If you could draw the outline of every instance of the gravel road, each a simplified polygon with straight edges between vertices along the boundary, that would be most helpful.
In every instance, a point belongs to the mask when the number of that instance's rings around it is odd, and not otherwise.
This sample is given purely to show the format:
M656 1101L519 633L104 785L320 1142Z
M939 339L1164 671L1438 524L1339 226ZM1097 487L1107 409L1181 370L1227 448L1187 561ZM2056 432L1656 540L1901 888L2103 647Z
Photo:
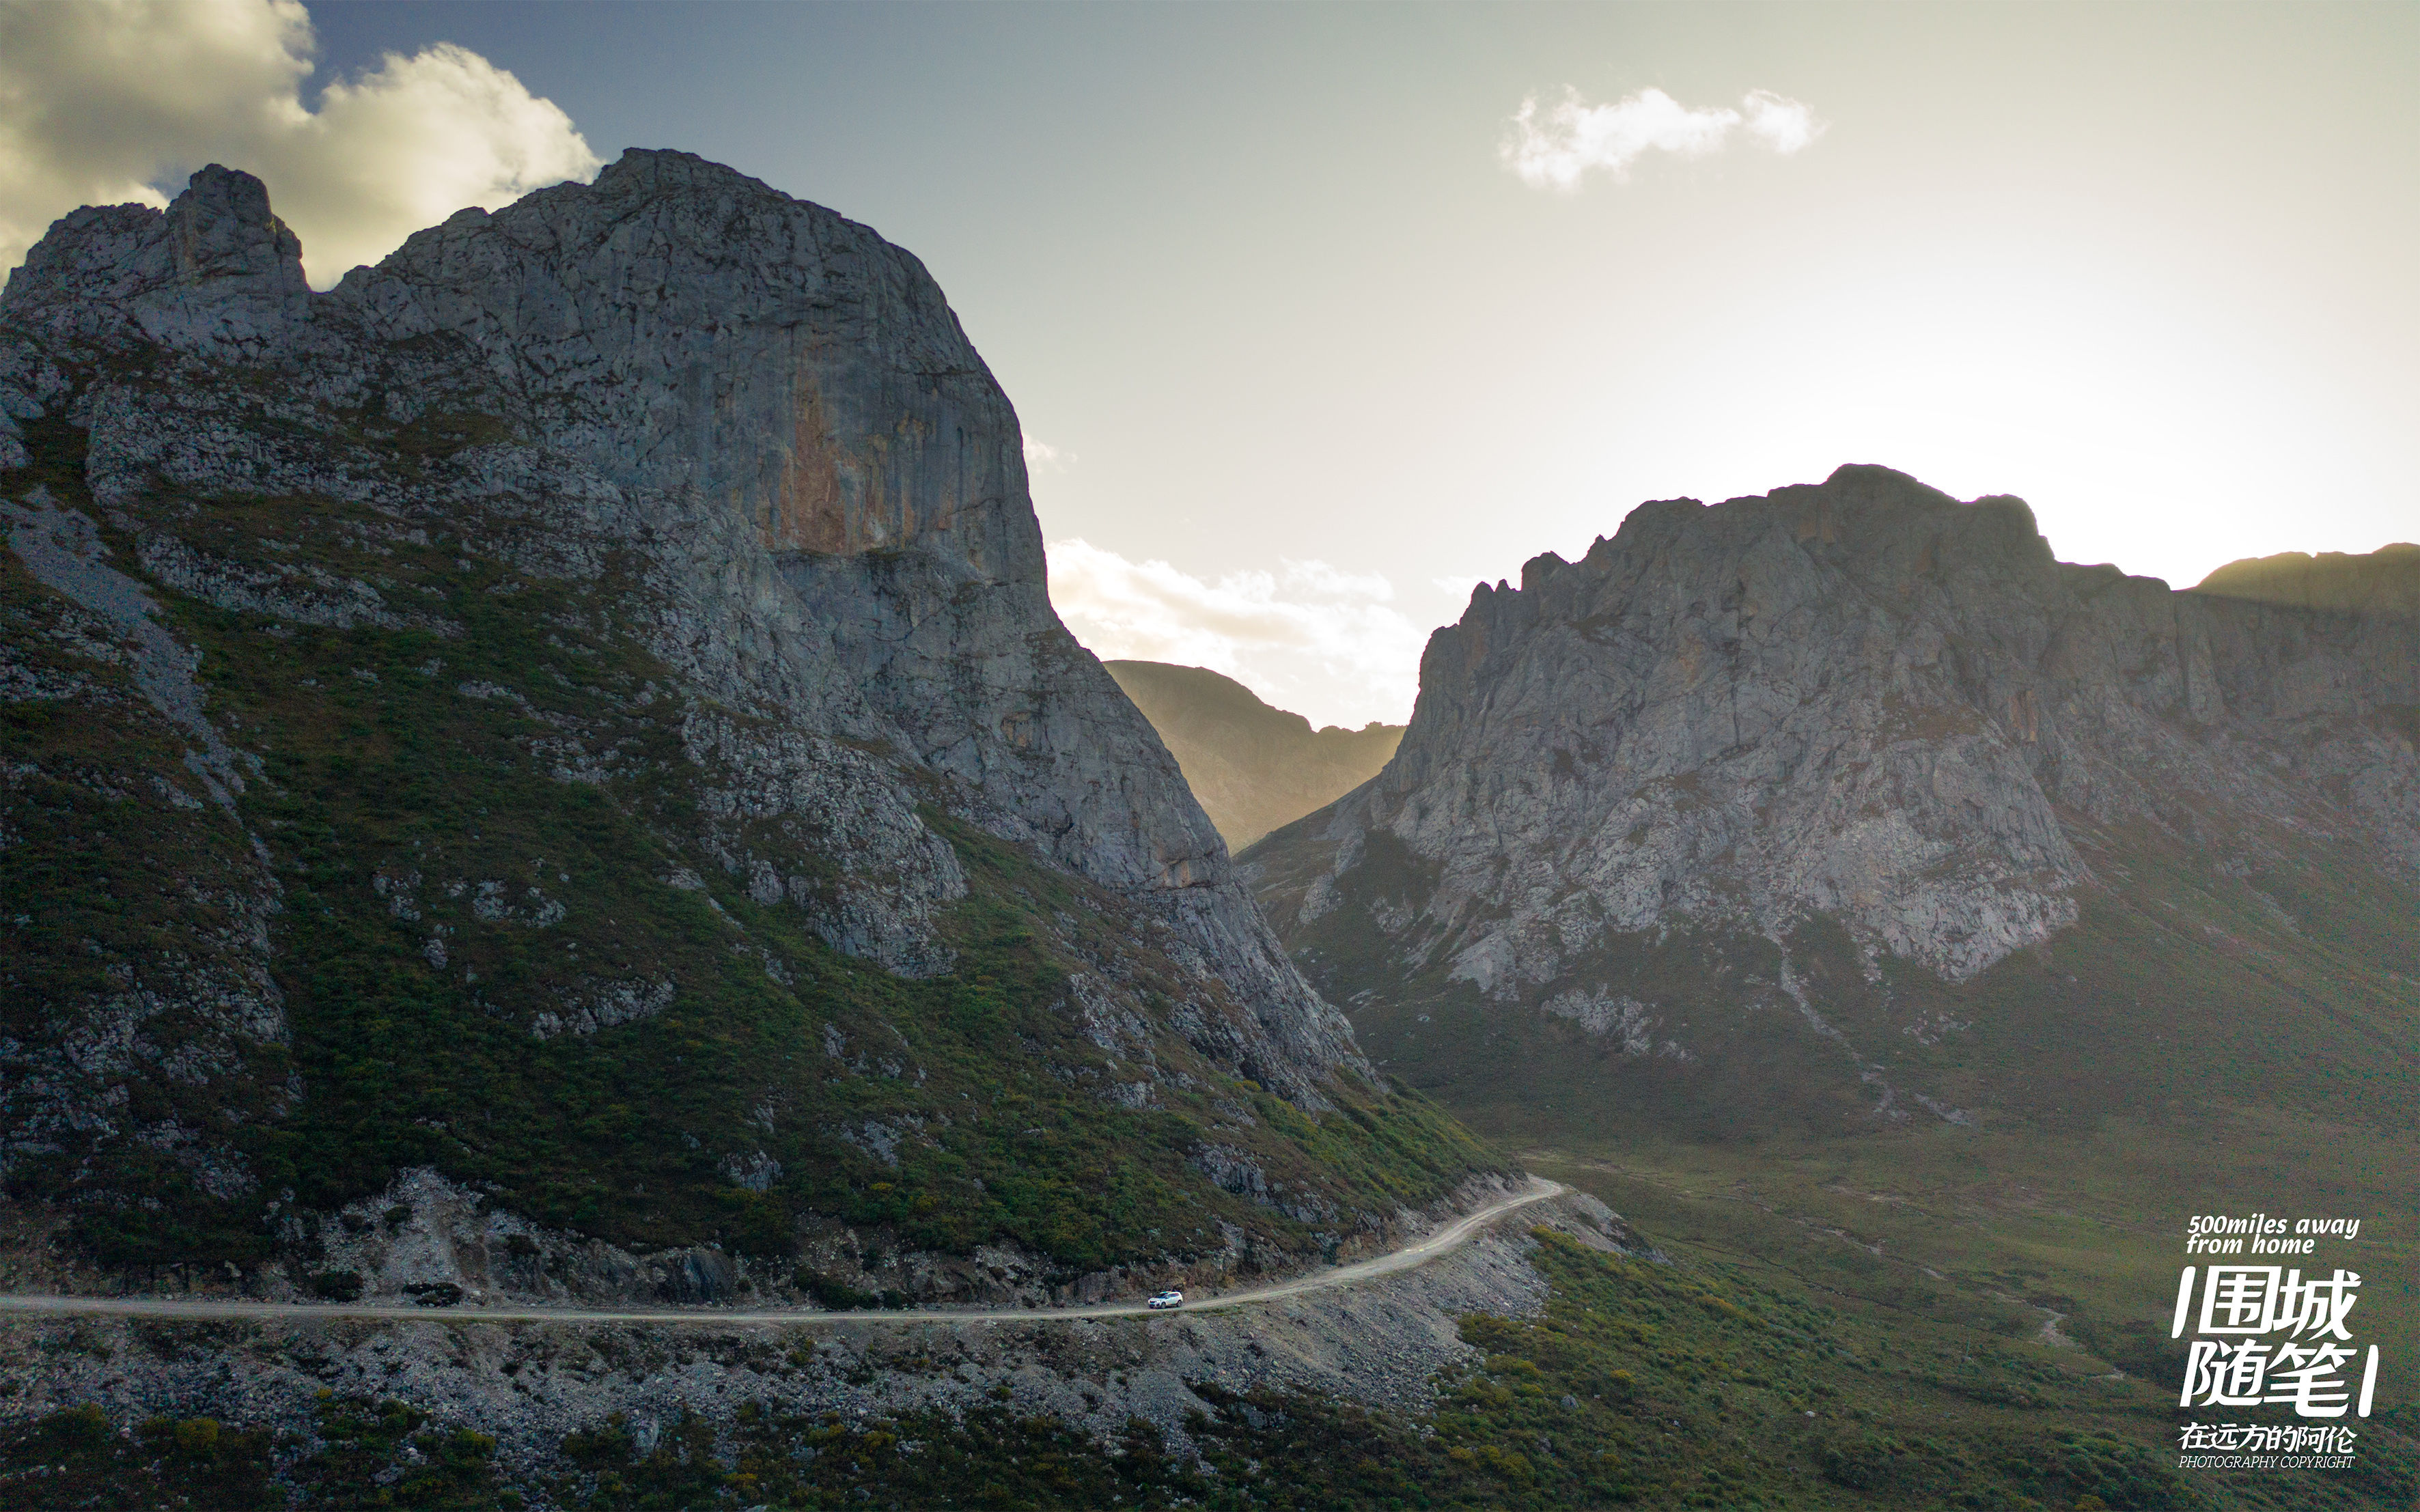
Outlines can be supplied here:
M309 1304L45 1294L0 1294L0 1315L100 1315L174 1319L256 1319L291 1321L309 1318L365 1318L446 1322L576 1322L739 1325L892 1322L980 1324L1060 1319L1097 1319L1142 1315L1152 1311L1140 1303L997 1309L940 1308L836 1312L815 1309L644 1308L584 1309L569 1307L470 1304L440 1308L393 1303ZM1197 1313L1276 1301L1344 1287L1419 1267L1460 1246L1481 1229L1513 1211L1568 1192L1562 1184L1539 1179L1527 1189L1483 1207L1414 1243L1374 1257L1265 1286L1189 1299L1180 1311Z

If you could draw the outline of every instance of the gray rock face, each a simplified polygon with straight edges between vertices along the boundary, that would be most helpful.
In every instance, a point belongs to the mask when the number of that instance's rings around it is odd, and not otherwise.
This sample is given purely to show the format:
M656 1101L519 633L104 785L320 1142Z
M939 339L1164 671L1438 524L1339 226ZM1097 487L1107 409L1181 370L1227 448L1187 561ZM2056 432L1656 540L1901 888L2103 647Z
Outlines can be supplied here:
M1403 964L1442 971L1500 1003L1525 1003L1647 1044L1652 1026L1638 1010L1572 976L1611 939L1695 928L1779 938L1817 915L1841 922L1869 964L1893 957L1958 982L2075 922L2080 890L2104 883L2083 847L2134 829L2205 849L2218 867L2255 865L2278 835L2352 842L2407 884L2420 880L2420 763L2399 720L2420 701L2420 625L2395 613L2320 610L2180 592L2113 569L2058 564L2019 500L1959 502L1882 468L1849 467L1823 483L1707 507L1687 500L1644 504L1577 563L1537 557L1518 586L1480 587L1461 622L1431 639L1416 713L1396 758L1375 779L1253 852L1273 914L1291 938L1340 905L1380 839L1420 883L1369 906Z
M1348 1028L1288 964L1153 731L1051 611L1016 415L921 263L864 227L685 153L632 151L590 185L559 185L493 215L466 209L318 298L302 283L299 242L272 214L259 180L212 166L163 214L133 207L82 210L61 222L11 277L0 316L59 344L131 336L216 357L233 347L291 365L297 398L362 406L407 423L481 389L530 426L520 447L495 447L489 486L535 498L593 533L644 548L671 608L656 628L657 648L715 699L777 725L750 734L708 720L690 742L692 759L730 779L714 803L729 817L807 819L848 875L882 878L880 887L844 887L824 931L834 945L916 975L948 968L928 927L931 907L964 894L948 845L927 831L897 781L903 768L944 778L951 808L1073 872L1156 906L1201 964L1252 1005L1254 1061L1300 1099L1355 1057ZM279 455L275 438L232 435L156 390L102 384L84 394L96 499L149 484L363 495L365 485ZM144 559L185 589L244 609L314 586L254 582L195 560L172 538L149 538ZM321 598L318 623L399 623L365 583ZM37 415L40 351L24 351L6 409ZM388 353L434 354L445 382L398 385ZM799 893L775 857L732 858L767 872L772 896Z
M511 728L509 766L593 790L644 825L649 885L696 894L716 869L723 896L794 914L830 948L909 979L952 975L973 845L985 832L1072 880L1062 908L1013 885L1121 1057L1105 1103L1133 1111L1210 1074L1250 1078L1313 1112L1367 1068L1345 1024L1288 961L1158 737L1050 609L1016 415L921 264L864 227L683 153L631 153L591 185L561 185L494 215L466 210L316 296L258 179L212 166L164 213L135 206L83 209L56 224L0 296L0 702L39 759L0 763L0 847L23 953L0 955L0 985L18 999L0 1041L0 1173L35 1162L62 1191L96 1170L162 1169L213 1199L262 1190L239 1147L314 1094L290 1069L301 1030L276 979L283 889L308 867L257 805L276 765L334 755L266 704L221 698L231 669L205 661L191 615L208 613L240 683L308 637L404 638L424 648L382 672ZM410 939L408 955L535 1046L622 1031L690 1004L690 983L621 933L597 880L504 855L466 826L453 835L378 840L341 869ZM113 892L129 900L122 940L70 940L38 915L54 899L101 918ZM356 708L382 671L361 662L298 688L332 711ZM496 981L478 939L553 962L541 989ZM707 926L782 985L795 967L725 915ZM892 1050L847 1073L908 1083ZM526 592L553 607L513 616L486 609Z
M96 334L131 320L154 339L186 345L261 345L274 341L308 313L312 297L301 270L299 239L270 211L266 188L257 178L213 164L200 171L164 214L138 205L82 208L58 223L10 275L5 296L11 319L61 333Z
M1283 960L1211 827L1150 728L1054 615L1016 415L921 263L864 227L685 153L631 152L589 186L567 184L535 194L492 217L469 209L413 238L379 268L349 274L331 299L385 342L458 336L538 422L540 442L625 486L663 491L683 510L715 517L715 561L689 567L703 583L750 575L744 593L725 590L718 618L780 617L816 691L842 690L806 709L737 668L737 687L821 732L885 741L925 768L963 781L979 822L1084 876L1162 904L1210 970L1245 993L1283 1051L1268 1062L1297 1095L1352 1056L1348 1028ZM919 899L954 896L906 839L883 849ZM835 933L854 945L895 933L887 922L851 921ZM920 948L901 945L881 957L915 969Z

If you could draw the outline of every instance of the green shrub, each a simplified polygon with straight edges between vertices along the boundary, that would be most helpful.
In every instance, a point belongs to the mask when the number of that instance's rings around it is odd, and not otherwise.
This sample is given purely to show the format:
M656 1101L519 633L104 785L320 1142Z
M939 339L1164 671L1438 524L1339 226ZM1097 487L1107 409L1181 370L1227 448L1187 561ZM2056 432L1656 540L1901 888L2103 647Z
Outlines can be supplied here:
M795 1284L808 1292L821 1306L833 1310L901 1309L910 1304L910 1298L894 1288L885 1288L878 1292L861 1289L819 1271L800 1267L794 1276Z
M178 1451L194 1458L211 1458L218 1452L221 1436L221 1425L211 1417L199 1417L178 1422L174 1432Z
M347 1270L319 1272L310 1276L310 1285L314 1293L323 1299L343 1303L356 1302L364 1292L364 1279L358 1273Z

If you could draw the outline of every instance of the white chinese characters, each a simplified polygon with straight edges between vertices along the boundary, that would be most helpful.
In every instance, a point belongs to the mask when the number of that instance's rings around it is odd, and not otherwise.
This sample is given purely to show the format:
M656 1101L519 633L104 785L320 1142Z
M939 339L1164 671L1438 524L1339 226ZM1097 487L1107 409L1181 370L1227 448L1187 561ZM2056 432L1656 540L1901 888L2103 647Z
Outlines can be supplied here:
M2346 1320L2358 1300L2361 1275L2339 1269L2327 1278L2304 1279L2301 1272L2275 1266L2213 1265L2204 1278L2198 1318L2193 1316L2195 1268L2186 1267L2180 1276L2172 1337L2182 1336L2189 1317L2197 1324L2189 1351L2180 1407L2287 1405L2304 1418L2340 1418L2354 1403L2354 1388L2342 1372L2357 1356ZM2377 1347L2368 1348L2358 1391L2358 1416L2369 1416L2378 1365Z

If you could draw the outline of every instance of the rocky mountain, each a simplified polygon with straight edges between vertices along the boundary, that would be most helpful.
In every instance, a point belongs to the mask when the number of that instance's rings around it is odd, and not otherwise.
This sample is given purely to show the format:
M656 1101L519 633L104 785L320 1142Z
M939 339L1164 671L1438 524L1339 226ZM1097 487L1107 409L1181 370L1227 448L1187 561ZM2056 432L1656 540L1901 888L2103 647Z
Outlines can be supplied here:
M1375 1081L1344 1023L1287 961L1152 728L1051 612L1015 413L923 266L867 228L694 156L631 151L597 178L455 216L319 295L257 178L211 166L168 208L85 208L52 227L0 300L0 1127L14 1245L25 1262L239 1274L256 1289L464 1285L533 1295L1043 1294L1132 1288L1134 1274L1274 1264L1370 1242L1487 1164L1450 1120Z
M1687 499L1643 504L1576 563L1541 555L1513 585L1484 586L1426 649L1418 709L1391 764L1353 794L1264 840L1243 858L1276 924L1316 984L1345 1000L1374 1058L1489 1123L1637 1132L1841 1131L1916 1119L1965 1124L2175 1114L2221 1103L2289 1106L2384 1128L2411 1117L2420 1033L2420 624L2408 614L2414 552L2237 564L2190 593L2106 567L2058 563L2020 500L1956 501L1883 468L1844 467L1824 483L1707 506ZM2242 1042L2253 1025L2263 1043L2293 1045L2292 1078Z
M1331 726L1314 731L1304 717L1270 707L1243 685L1206 669L1129 660L1110 660L1102 664L1153 726L1175 760L1195 797L1232 850L1240 851L1269 831L1326 805L1366 780L1385 765L1400 743L1404 727L1373 721L1357 732Z
M1050 614L1014 415L922 267L867 229L692 157L632 152L598 177L446 223L315 295L258 180L210 168L168 209L87 208L55 225L0 301L0 1288L199 1293L197 1311L11 1308L0 1328L0 1501L11 1506L1562 1506L1762 1504L2187 1505L2161 1381L2057 1366L1998 1260L1910 1256L1783 1219L1661 1246L1587 1196L1544 1199L1429 1264L1174 1317L498 1316L494 1300L1032 1304L1227 1280L1390 1244L1497 1173L1464 1128L1389 1078L1286 958L1152 727ZM1460 1093L1496 1077L1532 1111L1576 1091L1621 1110L1789 1109L1955 1117L2140 1088L2113 992L2195 993L2258 1078L2193 1057L2180 1096L2278 1078L2410 1121L2368 1073L2409 1022L2411 912L2378 836L2412 762L2391 626L2372 616L2229 603L2050 564L2015 504L1957 505L1885 473L1776 500L1650 509L1599 553L1485 595L1433 648L1421 710L1388 771L1254 850L1303 959L1354 997L1385 1058ZM2381 1412L2331 1504L2408 1506L2419 1458ZM1767 816L1811 846L1808 878L1743 876ZM411 1298L446 1313L232 1309L231 1289L271 1300ZM1611 840L1665 869L1645 891L1580 858ZM2046 1026L2086 1073L2032 1086ZM2084 1011L2055 986L2102 966L2127 974ZM1604 883L1590 928L1549 865Z

